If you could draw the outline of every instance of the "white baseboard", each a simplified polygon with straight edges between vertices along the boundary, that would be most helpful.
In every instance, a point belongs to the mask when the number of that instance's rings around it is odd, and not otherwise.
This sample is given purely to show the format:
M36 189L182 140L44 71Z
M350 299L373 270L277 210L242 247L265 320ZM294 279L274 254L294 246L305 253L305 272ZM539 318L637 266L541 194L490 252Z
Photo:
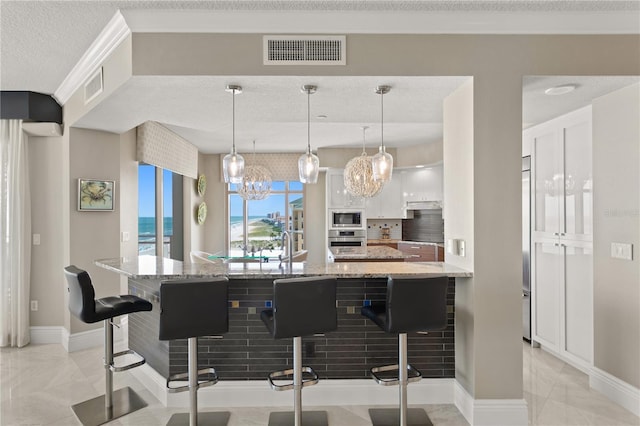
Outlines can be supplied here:
M593 367L589 376L589 381L590 387L602 393L610 399L636 415L640 417L640 389L633 386L606 372L595 367Z
M304 389L304 406L361 405L394 405L398 403L398 388L394 386L381 386L368 379L355 379L335 380L322 380L316 385ZM266 379L247 381L220 381L214 386L203 388L198 391L198 406L213 408L236 407L258 407L287 406L292 404L292 392L277 392L272 390ZM452 404L454 379L425 379L409 385L408 404ZM176 393L167 393L165 379L147 364L129 371L137 379L164 405L170 407L189 407L188 392Z
M524 399L475 399L455 380L454 389L454 404L472 426L524 426L528 425L528 413L527 404Z
M61 344L63 337L63 333L64 327L58 326L31 326L30 329L30 344Z
M71 334L64 326L30 326L31 344L61 344L67 352L72 352L95 347L99 347L104 345L104 331L102 327L97 329ZM119 343L123 338L122 330L114 326L114 343Z

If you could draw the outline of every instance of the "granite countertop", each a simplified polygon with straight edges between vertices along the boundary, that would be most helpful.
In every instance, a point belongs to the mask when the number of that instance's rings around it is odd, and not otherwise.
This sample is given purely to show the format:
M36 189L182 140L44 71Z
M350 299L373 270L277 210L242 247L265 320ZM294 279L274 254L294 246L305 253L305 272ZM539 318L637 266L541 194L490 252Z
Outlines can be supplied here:
M404 260L407 256L398 250L387 246L362 246L360 247L331 247L330 250L335 259L393 259Z
M368 239L367 244L371 243L375 244L379 244L390 243L388 244L406 243L416 245L435 245L439 247L444 247L444 243L426 242L416 241L412 241L393 239Z
M340 278L383 278L390 275L399 276L410 276L417 275L430 276L473 277L473 273L442 262L360 262L310 263L294 262L291 271L286 263L279 267L279 262L267 263L228 263L193 264L160 257L146 255L129 258L102 259L94 261L97 266L136 279L155 278L165 279L176 278L226 276L230 278L280 278L302 276L334 276Z
M367 239L367 243L382 244L386 244L384 243L391 244L396 244L402 240L394 239Z

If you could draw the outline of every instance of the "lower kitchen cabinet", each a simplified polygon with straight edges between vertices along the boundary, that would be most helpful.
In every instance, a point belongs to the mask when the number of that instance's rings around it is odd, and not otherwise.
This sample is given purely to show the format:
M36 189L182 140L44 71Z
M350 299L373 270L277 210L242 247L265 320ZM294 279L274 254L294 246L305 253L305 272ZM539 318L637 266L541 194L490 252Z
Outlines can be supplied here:
M410 256L405 259L406 262L421 262L444 261L444 248L433 244L418 244L410 242L404 242L402 241L398 243L398 249L404 254Z
M593 256L591 242L556 239L534 241L532 249L532 340L539 343L548 350L563 358L576 367L586 370L593 364L593 278L592 274Z

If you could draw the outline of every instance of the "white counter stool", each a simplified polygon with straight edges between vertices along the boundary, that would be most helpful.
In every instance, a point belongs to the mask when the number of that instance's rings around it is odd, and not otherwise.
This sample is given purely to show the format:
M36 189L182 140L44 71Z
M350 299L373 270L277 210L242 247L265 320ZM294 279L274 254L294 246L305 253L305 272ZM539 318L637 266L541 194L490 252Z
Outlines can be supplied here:
M87 401L72 406L73 411L83 425L88 426L95 426L103 424L146 406L146 402L131 389L127 387L113 391L113 372L120 372L145 364L145 359L130 349L114 354L113 341L113 318L130 313L152 310L152 304L144 299L131 295L114 296L95 299L95 291L88 273L73 265L63 268L68 283L69 299L69 311L84 323L93 323L104 320L105 340L104 344L105 394ZM114 363L114 358L129 354L137 356L140 360L127 365L116 367Z
M214 368L198 369L198 337L203 336L219 335L228 332L228 280L225 276L218 278L172 280L160 282L160 315L159 340L188 339L188 372L171 375L166 381L169 393L189 391L190 401L190 413L177 413L172 416L166 425L227 425L230 416L230 412L206 412L198 413L197 392L199 388L217 384L218 376ZM187 385L172 388L172 382L188 380Z
M268 378L271 388L278 391L294 389L294 412L272 412L269 417L269 426L282 425L308 426L327 425L327 413L323 411L302 411L302 387L318 384L318 376L312 368L302 366L302 337L337 330L336 292L337 282L336 278L316 277L299 278L283 279L275 280L273 286L273 308L261 312L261 317L271 335L276 339L285 338L293 338L293 369L285 370L271 373ZM282 378L288 376L293 376L293 383L282 385L275 384L274 379ZM311 375L311 379L303 380L303 372Z
M399 278L389 277L387 283L386 303L379 305L366 306L361 309L362 315L370 319L386 333L398 334L399 346L399 364L371 368L371 376L379 385L399 385L399 409L368 409L373 426L403 426L412 425L431 426L432 423L423 409L407 409L407 384L421 379L421 373L407 363L407 332L425 332L445 329L447 325L447 305L446 300L448 277L419 277ZM384 378L376 373L398 371L396 378Z

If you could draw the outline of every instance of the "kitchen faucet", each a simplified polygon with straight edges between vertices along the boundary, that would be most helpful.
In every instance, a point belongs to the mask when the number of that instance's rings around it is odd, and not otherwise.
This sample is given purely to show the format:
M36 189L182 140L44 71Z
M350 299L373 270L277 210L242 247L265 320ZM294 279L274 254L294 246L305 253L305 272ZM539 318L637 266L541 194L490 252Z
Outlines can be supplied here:
M285 237L288 243L287 247L288 261L289 271L292 271L293 263L293 258L292 254L293 248L292 231L284 230L282 236L282 240L281 245L284 252L285 242ZM282 264L282 254L279 255L280 263L279 268Z

